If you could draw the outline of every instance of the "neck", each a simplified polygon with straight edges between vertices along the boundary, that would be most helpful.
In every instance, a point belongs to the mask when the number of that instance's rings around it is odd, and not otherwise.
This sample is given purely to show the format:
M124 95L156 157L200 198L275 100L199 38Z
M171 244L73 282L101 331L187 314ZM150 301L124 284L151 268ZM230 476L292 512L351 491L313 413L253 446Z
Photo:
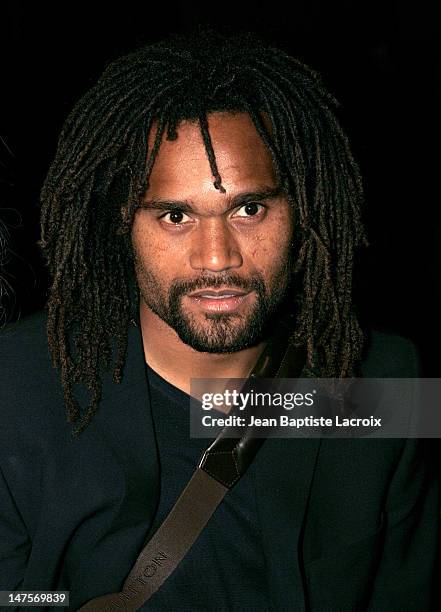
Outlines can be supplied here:
M148 365L163 378L176 387L189 394L191 378L246 378L253 368L265 345L263 342L258 345L234 353L218 354L199 352L182 342L174 330L170 327L156 315L141 301L140 312L140 318L145 359Z

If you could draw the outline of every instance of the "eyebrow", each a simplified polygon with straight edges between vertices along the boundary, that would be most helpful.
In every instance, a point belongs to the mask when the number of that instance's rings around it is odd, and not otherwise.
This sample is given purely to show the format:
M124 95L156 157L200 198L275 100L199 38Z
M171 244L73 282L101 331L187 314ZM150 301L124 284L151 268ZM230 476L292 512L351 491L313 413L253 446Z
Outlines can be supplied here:
M253 202L277 198L283 193L283 189L279 186L275 187L265 187L256 191L240 193L231 199L230 205L226 208L224 212L228 212L233 209L244 205L248 203ZM138 208L151 210L172 211L177 211L187 213L195 213L197 212L188 200L175 200L169 199L155 198L150 200L145 200L138 205ZM216 213L207 213L211 215Z

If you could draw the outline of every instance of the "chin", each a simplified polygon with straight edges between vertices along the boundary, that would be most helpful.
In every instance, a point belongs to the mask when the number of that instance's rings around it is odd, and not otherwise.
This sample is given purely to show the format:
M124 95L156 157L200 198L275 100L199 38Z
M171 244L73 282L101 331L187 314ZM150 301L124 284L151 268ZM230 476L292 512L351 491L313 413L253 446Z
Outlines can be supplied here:
M220 355L233 354L253 347L258 345L261 341L257 341L253 343L240 343L240 342L228 344L221 345L208 345L197 342L186 343L194 350L199 353L214 355Z
M209 315L210 321L216 320L217 324L206 325L207 321L203 324L199 326L192 325L184 319L181 319L180 324L175 327L175 330L181 340L196 351L209 354L229 354L238 352L255 346L262 341L262 335L261 330L250 324L244 328L240 323L241 317L233 317L239 320L237 325L231 325L232 316L218 315Z

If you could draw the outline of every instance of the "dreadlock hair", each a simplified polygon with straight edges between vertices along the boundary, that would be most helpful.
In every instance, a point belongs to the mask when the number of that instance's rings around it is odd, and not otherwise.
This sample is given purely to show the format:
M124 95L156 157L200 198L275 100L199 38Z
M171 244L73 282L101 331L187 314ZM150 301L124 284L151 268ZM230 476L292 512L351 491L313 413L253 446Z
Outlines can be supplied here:
M182 36L142 48L110 64L94 87L78 102L63 126L55 157L42 190L41 243L53 280L48 303L48 342L54 366L60 368L69 421L78 424L73 435L78 435L87 425L99 406L102 372L113 365L113 380L122 381L129 325L137 293L129 231L138 205L149 184L149 177L163 138L176 139L179 123L184 120L198 121L217 190L224 191L208 129L207 114L214 112L247 112L271 154L278 179L294 204L297 248L294 268L301 279L297 297L297 315L292 341L307 347L307 365L324 377L350 377L361 355L363 335L352 306L352 280L354 249L365 240L361 217L362 189L359 171L334 112L337 102L325 89L318 75L304 64L250 34L224 36L209 30ZM82 412L72 390L77 383L87 388L91 397L87 409ZM148 151L148 136L154 121L157 126L156 139ZM270 119L271 130L263 119Z

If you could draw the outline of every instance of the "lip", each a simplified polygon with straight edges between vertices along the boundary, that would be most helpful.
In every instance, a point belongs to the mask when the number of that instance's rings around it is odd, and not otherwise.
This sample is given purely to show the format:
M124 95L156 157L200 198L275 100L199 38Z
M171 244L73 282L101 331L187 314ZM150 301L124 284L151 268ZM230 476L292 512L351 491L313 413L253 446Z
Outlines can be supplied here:
M217 291L205 289L186 296L200 308L206 312L217 313L228 313L237 310L244 301L250 296L252 292L245 292L234 289L224 289Z
M214 299L221 299L227 297L245 295L249 293L236 289L225 288L220 290L203 289L188 295L192 298L204 298L206 297Z

